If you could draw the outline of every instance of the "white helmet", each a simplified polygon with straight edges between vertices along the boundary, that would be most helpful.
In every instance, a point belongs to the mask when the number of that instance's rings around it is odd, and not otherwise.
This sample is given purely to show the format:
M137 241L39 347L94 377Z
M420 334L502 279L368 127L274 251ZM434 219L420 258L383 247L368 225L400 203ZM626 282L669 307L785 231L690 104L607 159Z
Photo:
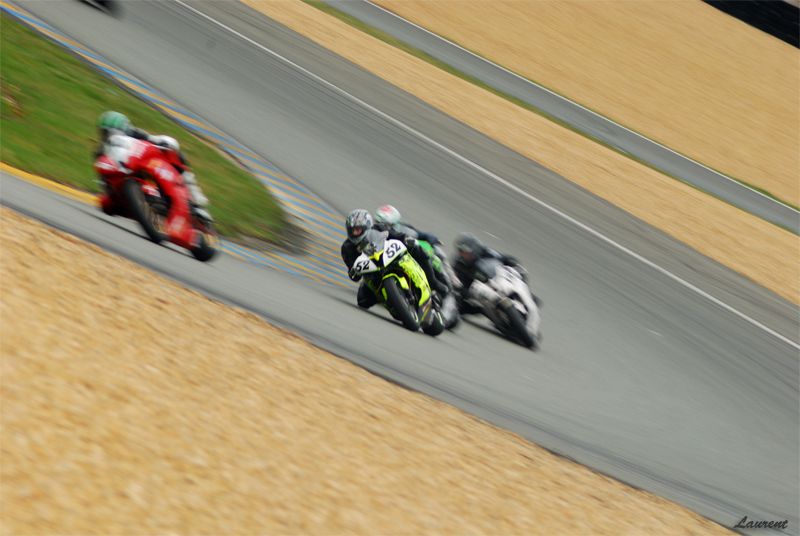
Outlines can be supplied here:
M377 223L385 226L391 228L400 223L401 219L401 214L393 205L384 205L376 209L375 214L375 220Z
M180 152L180 147L179 142L174 138L170 136L162 135L158 135L156 136L151 136L149 141L154 144L165 149L171 150L175 152Z

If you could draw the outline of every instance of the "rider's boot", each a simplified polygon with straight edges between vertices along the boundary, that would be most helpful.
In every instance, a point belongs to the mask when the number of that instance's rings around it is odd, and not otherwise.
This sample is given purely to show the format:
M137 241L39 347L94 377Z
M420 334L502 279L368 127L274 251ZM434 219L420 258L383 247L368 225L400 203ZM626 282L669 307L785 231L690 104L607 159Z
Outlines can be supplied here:
M365 280L360 283L357 294L357 303L360 308L368 309L378 302L378 298L374 289L370 282Z

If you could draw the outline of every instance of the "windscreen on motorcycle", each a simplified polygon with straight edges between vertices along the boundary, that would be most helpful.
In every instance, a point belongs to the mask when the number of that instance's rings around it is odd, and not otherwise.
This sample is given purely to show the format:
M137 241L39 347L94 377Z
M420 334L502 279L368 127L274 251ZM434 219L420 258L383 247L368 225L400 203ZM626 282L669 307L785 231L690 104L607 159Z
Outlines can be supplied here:
M388 232L384 232L374 229L370 229L365 235L365 237L359 247L360 251L369 257L371 257L375 252L383 250L386 239L388 235Z
M502 262L500 260L493 258L482 258L476 262L475 266L476 272L483 275L486 280L492 279L495 275L498 267L502 265Z

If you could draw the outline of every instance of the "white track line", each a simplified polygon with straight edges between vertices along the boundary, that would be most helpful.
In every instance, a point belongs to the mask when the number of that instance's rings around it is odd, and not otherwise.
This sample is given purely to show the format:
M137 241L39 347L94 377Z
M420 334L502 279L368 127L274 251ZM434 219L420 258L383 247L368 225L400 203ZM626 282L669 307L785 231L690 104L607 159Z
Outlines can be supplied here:
M530 85L546 92L567 103L583 110L634 135L700 167L739 186L747 189L773 202L800 213L797 209L763 193L699 162L664 145L624 126L574 101L524 77L445 38L397 14L374 3L370 0L362 0L374 7L438 39L455 47L464 52L509 74Z
M182 0L173 0L192 12L213 23L270 55L277 58L311 78L377 115L383 119L437 148L453 158L472 168L559 216L599 239L627 254L715 304L796 349L800 351L800 345L699 288L601 233L551 205L539 199L496 174L393 117L353 95L285 57L187 4Z

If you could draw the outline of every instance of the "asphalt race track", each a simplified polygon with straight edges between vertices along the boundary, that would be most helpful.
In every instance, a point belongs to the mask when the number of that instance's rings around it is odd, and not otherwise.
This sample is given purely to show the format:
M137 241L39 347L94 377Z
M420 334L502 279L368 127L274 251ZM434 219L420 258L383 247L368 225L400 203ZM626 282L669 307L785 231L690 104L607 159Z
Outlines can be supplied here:
M800 212L784 204L639 134L472 53L422 28L367 0L325 0L326 3L424 52L489 85L532 105L561 120L578 130L650 165L749 212L798 234L800 230Z
M355 290L319 284L225 256L205 266L177 249L149 244L133 225L4 175L0 184L2 203L114 251L217 298L250 309L376 372L451 403L610 475L681 503L729 527L743 517L789 521L789 532L798 532L799 372L796 307L572 184L280 26L233 2L191 4L291 62L284 61L175 2L129 2L118 20L80 2L25 1L18 4L160 90L296 177L341 212L392 202L409 220L449 241L461 230L470 230L498 249L515 254L530 270L537 293L544 299L542 351L534 353L508 343L479 322L435 339L406 332L379 311L367 313L355 308Z

